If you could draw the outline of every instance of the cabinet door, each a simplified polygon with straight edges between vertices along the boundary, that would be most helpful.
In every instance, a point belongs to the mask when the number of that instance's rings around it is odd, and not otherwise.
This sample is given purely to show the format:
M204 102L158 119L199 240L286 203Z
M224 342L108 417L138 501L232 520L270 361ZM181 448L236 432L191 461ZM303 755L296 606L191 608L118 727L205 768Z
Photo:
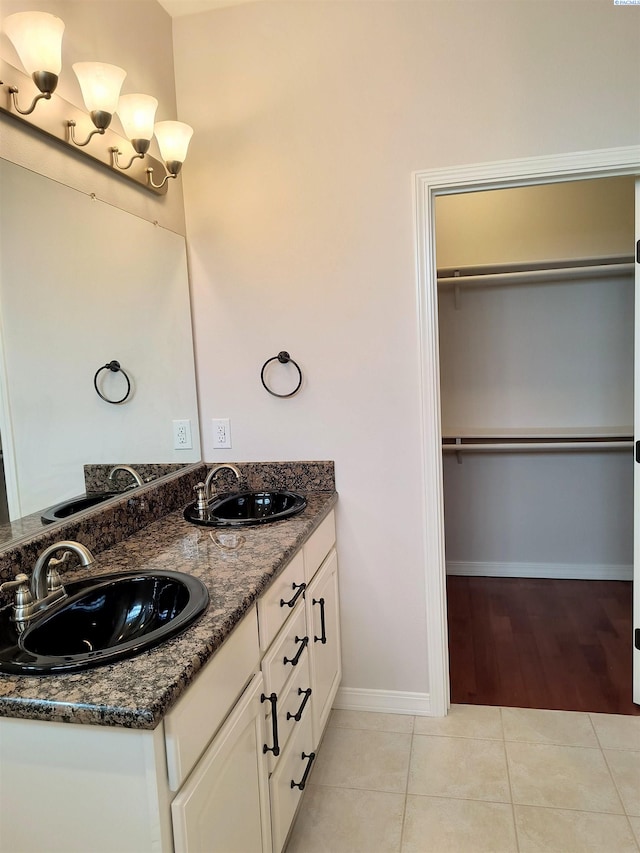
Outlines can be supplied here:
M260 701L263 690L263 677L259 673L254 678L171 806L176 853L271 853L267 768L263 752L264 734L264 712Z
M309 635L312 697L313 741L315 750L319 742L330 712L332 703L341 679L341 657L337 563L336 551L332 550L309 587L306 596L307 620Z

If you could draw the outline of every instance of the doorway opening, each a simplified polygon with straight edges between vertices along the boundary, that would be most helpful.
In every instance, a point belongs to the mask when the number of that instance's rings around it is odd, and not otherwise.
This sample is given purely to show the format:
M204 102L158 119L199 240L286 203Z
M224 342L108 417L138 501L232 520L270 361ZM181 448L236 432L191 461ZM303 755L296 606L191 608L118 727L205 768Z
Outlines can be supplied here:
M631 713L633 543L634 177L615 177L437 197L435 223L437 248L441 405L451 700L456 703L624 713Z
M437 197L505 188L527 187L602 177L637 175L640 168L640 147L483 164L418 173L415 177L419 292L423 375L422 392L424 439L425 534L427 614L431 712L435 715L446 714L450 695L447 617L443 490L442 433L440 415L440 367L439 354L435 214Z

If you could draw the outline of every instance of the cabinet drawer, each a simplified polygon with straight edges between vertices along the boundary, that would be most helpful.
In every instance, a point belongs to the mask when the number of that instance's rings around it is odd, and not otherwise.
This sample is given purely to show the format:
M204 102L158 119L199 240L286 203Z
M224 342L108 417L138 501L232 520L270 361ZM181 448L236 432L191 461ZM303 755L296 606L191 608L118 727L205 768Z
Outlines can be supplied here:
M279 696L287 680L295 669L301 665L303 659L309 656L309 637L307 630L304 601L299 601L289 620L278 637L262 660L262 670L264 677L264 684L266 693L275 693Z
M305 572L305 581L309 583L336 541L335 522L335 513L332 511L323 521L307 542L303 547L303 551Z
M172 791L177 791L234 705L236 700L259 666L259 653L256 611L253 607L166 716L164 722L169 786Z
M258 615L260 638L260 648L263 652L268 648L282 626L291 613L297 602L302 600L305 582L303 553L298 553L258 601Z
M296 606L291 618L286 625L263 659L262 664L262 670L265 681L265 692L269 694L274 693L280 695L286 682L294 671L308 655L308 647L309 639L306 630L305 603L301 600Z
M295 730L269 781L271 804L271 816L273 840L273 853L280 853L286 840L302 794L299 784L306 784L305 773L312 762L312 733L310 716L305 715L300 727Z
M277 701L277 726L279 746L282 753L294 728L299 727L307 716L312 716L309 656L309 652L305 650L298 665L278 696ZM271 714L269 714L266 723L267 738L271 741L273 729ZM273 772L278 759L273 753L269 751L269 772ZM295 719L299 713L300 719Z

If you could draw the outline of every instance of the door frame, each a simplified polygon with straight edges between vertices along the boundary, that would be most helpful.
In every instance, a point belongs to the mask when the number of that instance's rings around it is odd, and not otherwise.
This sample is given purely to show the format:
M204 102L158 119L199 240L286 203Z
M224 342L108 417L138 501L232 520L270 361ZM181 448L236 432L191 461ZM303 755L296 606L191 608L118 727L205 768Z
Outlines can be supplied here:
M625 147L466 165L414 172L413 179L418 321L419 321L422 471L425 518L423 527L430 713L434 716L447 715L450 692L448 649L442 460L441 444L440 389L435 223L435 198L439 196L512 187L532 186L567 181L640 174L640 146Z

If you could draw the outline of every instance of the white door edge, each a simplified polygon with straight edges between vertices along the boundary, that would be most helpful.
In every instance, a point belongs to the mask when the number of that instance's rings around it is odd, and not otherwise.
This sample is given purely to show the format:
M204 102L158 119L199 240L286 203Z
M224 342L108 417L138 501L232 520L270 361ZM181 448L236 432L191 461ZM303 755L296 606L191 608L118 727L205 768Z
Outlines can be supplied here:
M423 551L424 557L430 706L432 716L446 716L449 704L449 677L441 441L437 296L434 201L438 195L574 180L640 174L640 146L625 147L447 167L417 172L413 175L417 297L418 303L421 373L422 484L424 499ZM636 603L640 595L639 584L635 584ZM635 668L640 669L640 663L636 654Z
M640 629L640 468L634 452L634 547L633 570L633 603L632 640L633 656L633 702L640 705L640 651L635 642L636 628ZM634 374L634 437L636 442L640 441L640 248L636 247L635 279L635 311ZM640 180L636 180L635 187L635 246L640 247Z

